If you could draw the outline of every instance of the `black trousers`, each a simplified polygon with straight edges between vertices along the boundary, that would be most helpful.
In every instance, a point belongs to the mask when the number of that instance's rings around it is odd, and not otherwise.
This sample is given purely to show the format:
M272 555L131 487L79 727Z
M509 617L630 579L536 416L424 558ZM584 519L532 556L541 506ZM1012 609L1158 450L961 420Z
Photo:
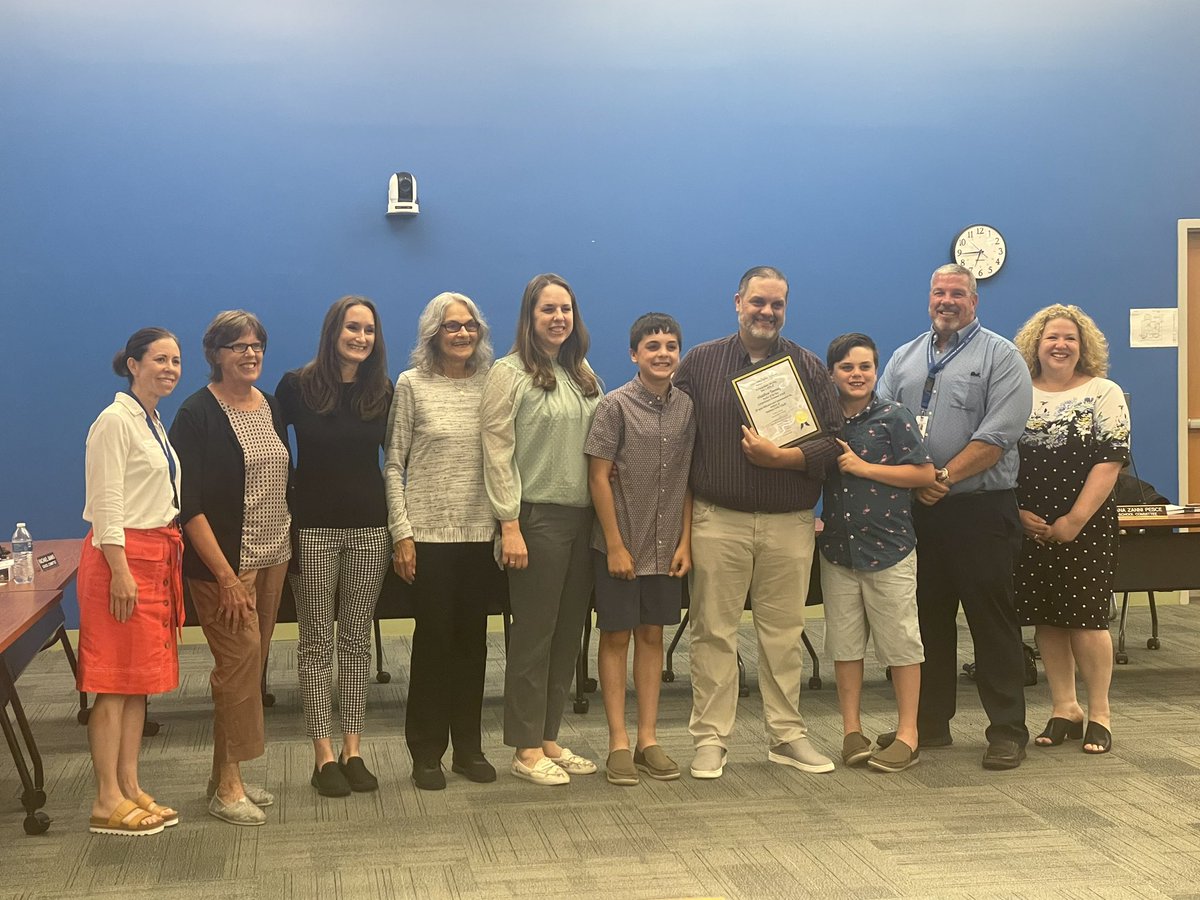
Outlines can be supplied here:
M1028 740L1025 712L1022 638L1014 604L1013 573L1020 554L1022 535L1014 491L1004 490L949 496L931 507L914 502L913 509L917 543L917 600L921 635L924 646L918 724L922 737L949 734L949 722L955 714L958 672L956 615L960 602L973 639L976 665L975 678L982 705L991 723L986 732L987 740L1010 739L1024 745Z
M442 758L451 740L457 757L468 757L481 752L481 713L487 652L486 639L488 604L502 577L492 557L492 542L450 543L417 542L416 547L417 575L413 584L416 610L405 724L406 741L414 761L433 763Z

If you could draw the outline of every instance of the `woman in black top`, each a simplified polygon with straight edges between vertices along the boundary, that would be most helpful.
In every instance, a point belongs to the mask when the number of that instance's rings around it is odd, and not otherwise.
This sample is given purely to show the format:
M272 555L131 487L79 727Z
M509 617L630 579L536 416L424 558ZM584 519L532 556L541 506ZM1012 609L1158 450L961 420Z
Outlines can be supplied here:
M276 391L287 422L295 431L298 460L291 508L298 537L298 572L290 576L299 626L298 665L307 733L314 744L315 762L311 783L324 796L346 796L352 791L374 791L379 784L362 759L360 748L370 664L369 628L392 551L380 459L392 393L382 332L374 303L362 296L346 296L334 303L325 316L316 356L305 366L284 375ZM336 757L332 746L332 675L335 596L337 616L337 658L340 725L343 735L341 755Z

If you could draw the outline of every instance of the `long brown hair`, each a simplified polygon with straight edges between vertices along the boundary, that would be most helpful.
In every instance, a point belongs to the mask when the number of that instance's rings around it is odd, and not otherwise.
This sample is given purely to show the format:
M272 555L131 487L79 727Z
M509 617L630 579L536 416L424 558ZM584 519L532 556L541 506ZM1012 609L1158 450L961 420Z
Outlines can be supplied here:
M371 354L359 365L356 380L351 391L351 405L357 416L366 422L387 414L390 407L393 388L388 372L386 350L380 317L372 301L362 296L348 295L336 301L327 311L322 327L316 356L296 372L302 401L315 412L324 416L335 411L342 382L341 361L337 346L347 311L356 306L366 307L374 317L375 338Z
M513 351L517 353L526 371L532 374L534 385L548 392L556 389L557 384L552 360L539 346L534 335L533 324L535 308L545 287L555 285L564 289L571 299L573 318L572 331L560 348L557 360L585 397L596 397L600 392L599 381L584 359L590 346L590 337L582 319L577 299L569 284L560 275L549 273L536 275L527 285L522 299Z

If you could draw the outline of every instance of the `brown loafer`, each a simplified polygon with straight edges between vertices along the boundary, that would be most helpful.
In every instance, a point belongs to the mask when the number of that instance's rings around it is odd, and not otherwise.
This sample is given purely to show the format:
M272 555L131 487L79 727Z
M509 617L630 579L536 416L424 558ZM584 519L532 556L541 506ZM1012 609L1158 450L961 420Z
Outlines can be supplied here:
M866 761L871 755L871 742L860 732L852 732L843 737L842 758L845 766L855 766Z
M631 786L639 783L639 776L632 753L627 748L612 751L607 757L606 766L606 777L610 784L625 786Z
M870 755L867 765L876 770L892 773L903 771L919 762L919 749L910 748L903 740L896 739L885 748L881 749Z
M637 770L645 773L655 780L666 781L675 780L680 777L680 769L673 759L669 757L659 744L648 746L642 750L634 750L633 761Z

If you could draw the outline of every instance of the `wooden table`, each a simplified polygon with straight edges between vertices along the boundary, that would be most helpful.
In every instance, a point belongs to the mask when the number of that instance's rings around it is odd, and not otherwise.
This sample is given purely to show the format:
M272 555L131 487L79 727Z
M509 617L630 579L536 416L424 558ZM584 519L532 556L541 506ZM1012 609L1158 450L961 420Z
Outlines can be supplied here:
M17 692L16 682L31 660L43 649L54 643L62 643L73 673L76 668L76 660L65 630L65 619L61 604L65 589L74 579L78 568L81 542L77 540L34 541L35 575L33 583L20 585L11 582L0 587L0 725L13 757L23 788L21 800L27 814L23 824L27 834L40 834L47 830L51 821L41 810L46 801L42 760ZM36 559L53 552L59 563L52 568L41 570ZM20 730L30 760L27 764L15 731ZM8 715L11 706L17 729Z

